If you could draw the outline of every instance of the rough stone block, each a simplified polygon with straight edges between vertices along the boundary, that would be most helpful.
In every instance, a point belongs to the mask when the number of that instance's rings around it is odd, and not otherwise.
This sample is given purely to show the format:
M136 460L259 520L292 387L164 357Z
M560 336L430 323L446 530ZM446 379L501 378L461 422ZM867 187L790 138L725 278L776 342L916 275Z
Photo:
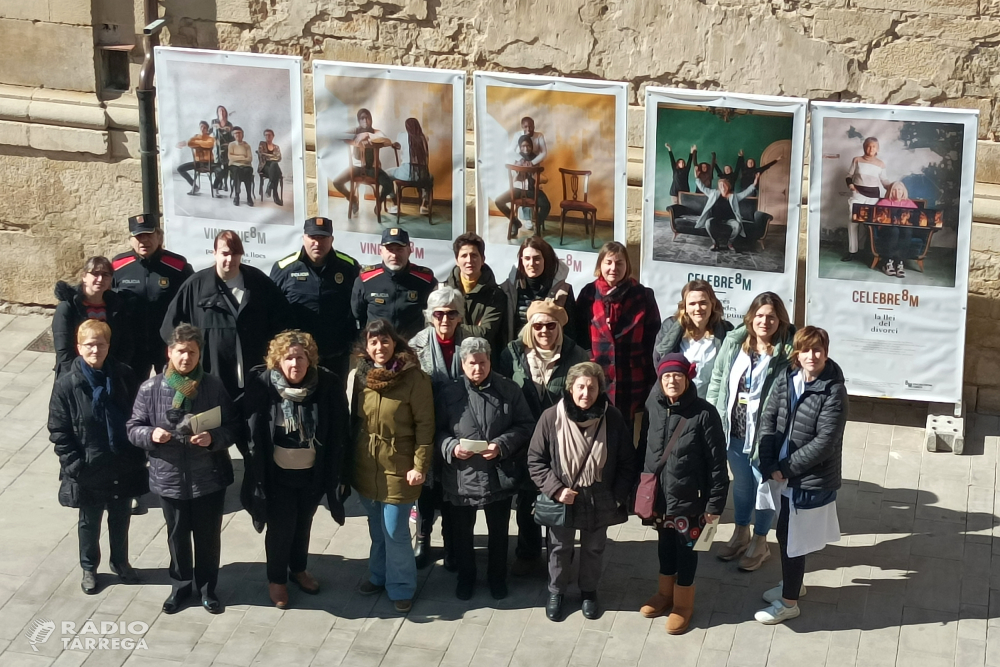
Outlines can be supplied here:
M140 156L140 138L138 132L129 131L111 130L109 134L112 158L133 158L138 159Z
M971 249L974 251L1000 253L1000 225L996 224L986 224L977 222L972 225L971 244Z
M356 14L350 17L338 18L329 16L324 20L315 21L310 24L311 32L315 34L344 38L374 40L378 38L378 21L372 16L365 14Z
M27 147L29 144L28 131L28 124L14 121L4 121L0 120L0 145L16 146Z
M979 12L979 0L856 0L855 5L861 8L924 14L941 14L959 16L976 16Z
M980 141L977 145L977 166L976 177L977 181L995 184L1000 184L1000 142Z
M96 91L96 74L94 64L94 45L92 28L79 26L0 19L0 44L4 44L4 53L0 61L0 82L25 86L42 86L58 89L92 92Z
M49 22L87 26L93 26L94 20L91 7L92 3L79 0L48 0L48 6Z
M0 232L0 274L5 278L0 283L0 300L11 300L27 303L53 303L52 284L79 270L84 256L79 244L70 242L61 243L52 238L47 242L23 232Z
M122 106L109 104L106 109L108 126L120 129L135 131L139 130L139 117L138 108L135 103L135 99L132 98L133 106Z
M944 102L937 105L943 107L950 108L976 110L979 111L978 129L977 138L982 139L986 138L991 125L992 103L992 99L968 97L961 97L959 98L949 99Z
M202 0L166 0L162 3L165 8L165 15L171 17L234 23L253 23L253 18L251 13L249 0L218 0L214 2L206 2Z
M45 151L84 153L96 155L107 155L109 147L109 137L107 131L101 131L40 125L31 125L29 133L29 145L33 148Z
M879 37L887 33L893 24L892 15L887 13L865 12L854 10L831 9L824 11L817 11L814 26L814 38L835 43L846 43L855 42L861 45L867 45Z
M873 51L868 65L872 72L885 76L903 77L919 81L940 82L948 79L953 76L957 62L957 54L951 49L935 47L929 48L929 43L910 40L901 40L888 44Z
M644 107L634 106L631 105L627 107L627 145L630 147L642 148L644 146L645 118Z

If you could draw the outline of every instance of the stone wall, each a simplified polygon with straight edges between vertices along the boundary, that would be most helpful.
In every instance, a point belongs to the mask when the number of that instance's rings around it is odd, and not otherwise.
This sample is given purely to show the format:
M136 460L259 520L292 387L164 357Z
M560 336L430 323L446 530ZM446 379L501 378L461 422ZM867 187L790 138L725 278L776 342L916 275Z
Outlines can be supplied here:
M966 380L968 407L1000 412L1000 200L1000 153L1000 144L992 141L1000 123L995 92L1000 85L1000 0L462 0L160 0L159 13L168 21L163 43L177 46L298 55L305 59L307 130L312 124L311 62L321 59L611 79L629 82L629 243L637 250L641 209L643 90L646 85L693 87L847 101L974 108L981 112L969 309ZM5 45L0 65L0 193L8 204L0 212L0 302L52 304L51 283L74 274L86 254L116 251L125 241L124 219L141 205L135 97L104 88L96 43L137 44L143 21L142 0L0 0L0 39ZM309 206L315 208L314 135L307 131ZM130 53L132 88L138 81L141 45ZM472 129L471 92L467 117Z

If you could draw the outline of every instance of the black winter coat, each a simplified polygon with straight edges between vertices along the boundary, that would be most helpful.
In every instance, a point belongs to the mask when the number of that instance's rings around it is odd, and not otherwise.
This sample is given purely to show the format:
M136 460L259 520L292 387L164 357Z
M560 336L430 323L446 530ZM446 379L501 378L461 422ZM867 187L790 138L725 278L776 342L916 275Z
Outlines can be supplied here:
M608 402L605 415L607 432L607 457L600 480L588 487L576 487L578 494L567 510L567 526L575 529L593 531L628 521L628 499L636 484L638 471L636 453L630 432L619 410ZM557 405L544 411L536 426L528 451L528 469L532 480L541 493L555 500L566 485L563 481L564 473L559 456L556 423ZM568 394L561 400L572 401Z
M150 488L156 494L169 498L187 500L207 495L224 489L235 480L228 449L243 433L238 415L221 381L217 378L205 373L193 402L191 413L198 414L220 405L223 425L210 431L212 442L208 447L201 447L175 437L165 443L154 443L151 436L156 426L172 432L173 428L167 418L175 393L161 373L141 384L127 427L129 440L136 446L147 451L149 460Z
M482 337L490 343L495 361L507 343L506 338L509 327L507 321L508 308L506 295L499 287L491 268L484 264L481 275L476 285L465 295L460 277L460 270L457 266L453 268L445 284L464 293L465 301L465 312L463 322L469 329L468 335Z
M81 285L72 286L63 281L58 281L53 292L59 301L51 324L56 357L55 373L56 380L71 368L73 361L78 357L76 336L78 327L87 317ZM132 306L132 300L129 296L108 290L104 295L107 323L111 329L112 334L110 342L109 355L126 366L131 365L134 349L134 333L131 327L129 310Z
M654 472L668 442L683 417L686 422L659 477L660 492L655 509L662 516L696 517L705 513L721 514L725 508L729 485L726 443L719 414L711 404L699 397L692 383L676 403L671 404L663 392L661 383L656 382L646 402L640 441L645 450L643 471L649 473Z
M848 398L843 372L836 363L828 359L823 371L815 381L808 384L795 406L790 403L789 381L796 371L790 368L776 379L774 389L761 420L760 455L760 471L765 478L770 478L773 472L780 470L790 487L810 491L824 491L840 489L842 479L842 455L843 437L848 417ZM779 460L779 453L787 437L789 441L788 457Z
M249 456L245 463L245 472L241 490L241 502L252 518L255 529L260 533L266 524L267 499L272 493L275 472L273 440L275 425L281 416L281 398L270 378L270 371L262 365L252 370L240 407L249 427ZM343 501L347 496L340 493L341 477L345 451L350 445L350 419L346 397L341 380L327 369L320 367L316 389L303 405L314 404L318 406L318 421L315 434L315 447L316 457L309 484L317 502L326 494L331 514L338 524L343 525L345 520Z
M483 506L515 495L527 477L526 451L535 422L518 385L493 372L480 387L474 387L465 375L439 392L436 410L437 422L436 446L443 456L441 479L445 498L454 505ZM489 460L478 454L464 460L454 457L454 451L461 438L486 441L497 444L501 455Z
M159 331L164 342L168 341L175 326L185 322L202 329L205 341L201 354L201 361L204 371L221 379L229 396L235 400L242 392L238 385L237 366L237 339L241 347L245 383L251 369L264 361L270 340L289 325L288 304L282 292L262 271L242 263L239 269L243 276L246 291L238 316L234 315L229 305L224 282L218 276L214 266L195 273L181 288L170 305Z
M537 421L544 410L555 405L561 398L566 387L566 381L569 369L579 363L590 361L590 355L564 335L559 358L546 387L546 392L540 396L533 381L524 343L519 339L513 341L506 346L500 356L500 362L496 368L503 376L509 378L520 386L532 414Z
M60 504L67 507L102 505L114 499L138 497L148 492L148 478L145 453L126 441L119 443L117 452L112 452L109 442L106 422L94 420L92 412L92 390L79 365L76 361L55 383L50 400L48 428L55 453L59 456L61 482L58 497ZM125 420L130 414L133 401L138 387L130 368L108 357L103 368L112 377L111 399L122 415L121 434L125 433Z

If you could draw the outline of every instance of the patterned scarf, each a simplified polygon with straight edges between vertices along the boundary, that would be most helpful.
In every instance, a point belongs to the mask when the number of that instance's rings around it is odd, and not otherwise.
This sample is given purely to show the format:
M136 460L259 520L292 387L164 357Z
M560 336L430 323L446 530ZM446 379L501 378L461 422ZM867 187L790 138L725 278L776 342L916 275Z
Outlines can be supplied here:
M612 403L622 411L628 420L642 406L655 379L655 372L647 359L648 351L644 349L646 309L647 305L644 290L632 277L611 288L602 275L595 282L596 294L593 302L590 329L592 345L592 360L603 368L608 380L607 393Z
M104 423L107 431L108 443L111 451L116 454L120 446L127 442L127 435L124 427L126 419L112 399L113 383L109 365L105 364L105 369L99 370L91 367L84 361L82 357L78 357L78 362L83 374L91 389L92 415L95 421Z
M275 369L270 371L269 375L272 384L278 392L282 399L281 408L284 419L284 429L289 436L298 431L300 445L307 448L313 441L315 434L317 417L315 404L308 406L302 406L303 401L313 394L318 384L318 373L315 367L310 366L304 379L298 386L292 387L282 372Z
M413 366L418 365L417 359L412 353L402 352L393 356L388 365L381 368L377 367L367 357L363 357L358 363L357 372L358 378L365 383L366 387L381 394L387 391L399 383L402 372Z
M197 396L198 388L203 377L203 370L200 362L189 374L183 375L169 363L164 375L169 387L175 391L172 403L173 408L190 412L192 408L192 401Z

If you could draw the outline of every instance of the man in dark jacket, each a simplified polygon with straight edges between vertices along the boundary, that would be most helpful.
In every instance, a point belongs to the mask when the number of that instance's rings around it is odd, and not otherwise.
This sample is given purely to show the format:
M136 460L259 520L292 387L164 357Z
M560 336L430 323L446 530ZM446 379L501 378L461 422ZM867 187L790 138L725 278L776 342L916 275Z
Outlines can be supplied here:
M134 376L128 367L108 357L111 335L110 327L104 322L86 319L79 327L77 333L79 356L55 384L50 401L48 428L60 465L60 505L79 509L78 533L82 576L81 587L86 594L97 593L96 572L101 558L99 542L103 512L107 509L111 553L110 567L124 583L133 584L139 581L135 571L128 561L128 533L130 521L130 500L149 491L144 453L130 444L127 437L126 424L137 389Z
M463 339L459 351L464 375L462 379L446 386L440 395L436 412L439 416L436 443L444 459L441 475L445 500L449 503L448 516L452 524L451 537L458 568L457 598L469 600L474 590L476 571L473 538L477 509L481 507L486 517L489 533L488 579L492 596L497 600L506 597L507 556L511 498L516 495L526 476L526 451L535 421L519 387L509 380L491 372L490 346L482 337Z
M380 250L383 261L380 265L364 267L354 285L352 296L352 309L360 327L364 328L369 320L380 318L388 320L404 340L408 340L417 334L425 326L424 313L429 295L437 286L436 278L429 268L412 264L409 260L411 251L408 231L397 227L383 229Z
M111 261L114 272L113 287L117 292L132 294L129 317L132 322L134 349L131 365L138 379L146 380L154 368L157 373L162 371L166 361L165 346L160 336L160 327L170 303L183 284L195 272L184 257L163 248L163 232L155 215L146 213L128 219L131 250L115 256Z
M203 372L200 362L204 340L200 331L190 324L180 324L168 340L168 363L165 371L144 382L140 388L127 426L129 441L148 452L151 490L160 496L167 528L168 545L171 558L169 572L173 591L162 606L166 614L176 613L195 589L201 596L202 606L212 614L223 610L215 594L221 551L221 530L226 487L235 480L228 448L237 441L243 427L222 382L216 377ZM196 556L192 557L192 539Z
M164 342L170 340L174 328L183 323L190 323L204 332L205 340L201 354L204 371L221 379L228 394L234 401L242 394L246 373L264 360L269 340L287 326L287 301L275 284L262 271L241 262L244 252L242 241L234 231L224 230L215 237L214 251L215 265L196 273L182 287L170 305L159 331Z
M479 235L471 232L459 236L453 243L456 264L445 283L461 291L465 298L464 324L468 327L469 335L483 337L492 347L496 361L506 344L507 322L507 298L497 283L492 269L485 263L485 243Z
M297 328L311 334L319 347L320 364L334 372L346 387L351 348L358 335L357 321L351 309L351 293L360 270L356 260L348 255L333 249L333 223L329 218L313 217L305 221L302 249L276 262L271 269L270 276L289 302L291 319L287 328Z

